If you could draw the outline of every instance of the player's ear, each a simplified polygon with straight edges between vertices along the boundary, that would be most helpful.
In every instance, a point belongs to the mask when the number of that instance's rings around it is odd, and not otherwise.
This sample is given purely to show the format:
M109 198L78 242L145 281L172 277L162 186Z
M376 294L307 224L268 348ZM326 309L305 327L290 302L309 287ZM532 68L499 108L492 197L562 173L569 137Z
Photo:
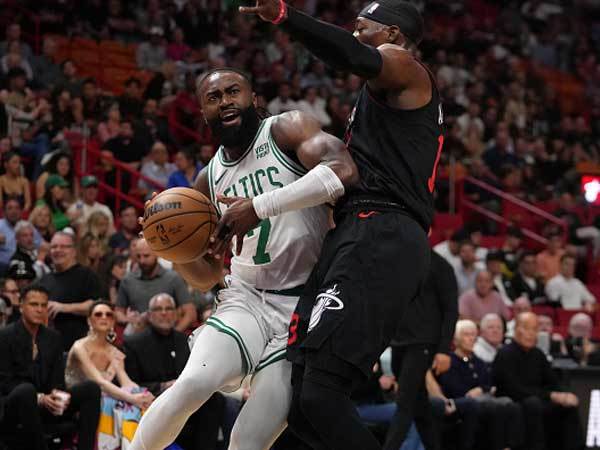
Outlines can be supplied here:
M387 33L387 38L389 43L397 43L399 37L401 37L402 45L405 41L406 43L406 38L404 36L401 32L398 26L394 25L390 25L392 26L388 26L386 31Z
M252 102L255 108L256 107L258 106L258 100L255 92L252 92Z

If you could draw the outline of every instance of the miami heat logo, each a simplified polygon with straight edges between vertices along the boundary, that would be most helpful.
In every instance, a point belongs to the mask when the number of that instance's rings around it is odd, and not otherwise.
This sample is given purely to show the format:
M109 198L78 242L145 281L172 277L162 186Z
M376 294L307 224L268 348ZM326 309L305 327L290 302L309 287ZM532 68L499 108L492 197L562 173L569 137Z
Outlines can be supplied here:
M158 224L156 227L156 231L162 244L167 246L170 242L170 240L167 233L165 228L162 224Z
M337 283L333 287L318 295L316 299L317 301L312 310L308 330L309 333L320 321L323 314L326 310L340 310L344 308L344 303L339 298L340 291L337 288Z

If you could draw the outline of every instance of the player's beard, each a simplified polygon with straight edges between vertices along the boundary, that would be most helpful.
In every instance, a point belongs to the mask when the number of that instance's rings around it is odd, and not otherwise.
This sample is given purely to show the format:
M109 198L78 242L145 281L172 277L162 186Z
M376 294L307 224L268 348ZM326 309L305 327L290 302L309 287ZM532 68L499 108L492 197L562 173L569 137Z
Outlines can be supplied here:
M220 117L207 121L212 133L224 147L240 147L245 148L252 142L258 130L260 122L260 118L254 105L252 104L247 108L240 111L240 115L241 121L239 125L235 126L224 126Z

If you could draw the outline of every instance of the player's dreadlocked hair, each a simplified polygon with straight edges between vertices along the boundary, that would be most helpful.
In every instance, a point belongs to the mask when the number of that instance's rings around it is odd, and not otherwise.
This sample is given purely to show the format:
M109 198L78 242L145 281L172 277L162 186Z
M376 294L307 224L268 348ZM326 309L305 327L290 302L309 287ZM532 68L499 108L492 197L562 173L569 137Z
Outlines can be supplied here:
M242 70L235 68L227 67L222 68L217 68L199 76L196 82L196 89L199 89L206 79L216 73L223 72L228 72L235 73L239 75L252 87L252 76L248 73ZM271 115L266 108L257 105L256 110L259 117L262 120L271 116Z

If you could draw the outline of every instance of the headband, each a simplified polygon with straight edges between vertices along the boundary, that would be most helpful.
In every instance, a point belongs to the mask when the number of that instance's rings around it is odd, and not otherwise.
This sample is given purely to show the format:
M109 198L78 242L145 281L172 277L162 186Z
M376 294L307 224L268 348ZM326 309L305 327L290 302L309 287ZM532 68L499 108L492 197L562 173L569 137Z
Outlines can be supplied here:
M403 2L398 4L398 10L390 8L377 2L373 2L368 5L359 13L359 17L363 17L388 26L394 25L399 27L400 31L413 43L418 44L422 38L423 29L422 20L418 12L414 6L408 3Z

